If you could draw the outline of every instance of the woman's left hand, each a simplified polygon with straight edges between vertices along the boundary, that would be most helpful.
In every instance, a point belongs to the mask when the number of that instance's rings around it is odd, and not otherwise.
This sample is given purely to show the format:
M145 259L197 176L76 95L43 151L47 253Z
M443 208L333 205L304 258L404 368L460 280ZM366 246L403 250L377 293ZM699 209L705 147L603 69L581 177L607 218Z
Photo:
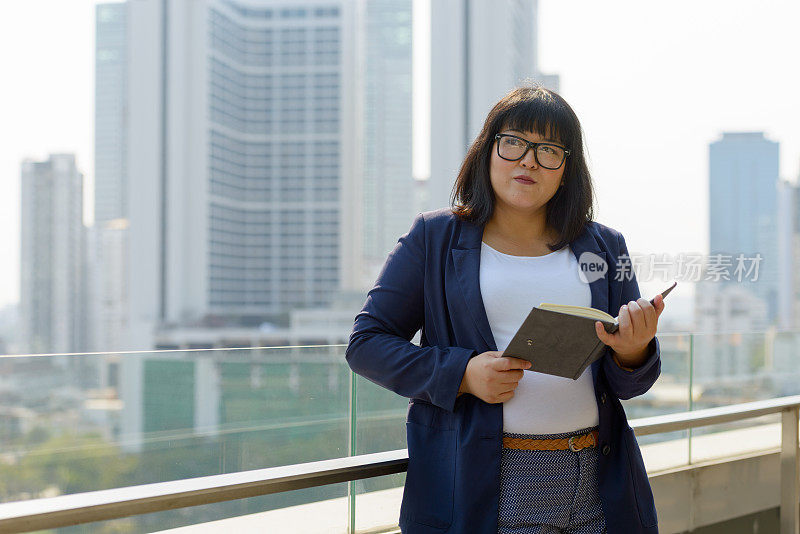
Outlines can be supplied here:
M614 350L613 355L617 363L621 367L629 370L643 364L647 356L647 348L650 342L656 334L658 320L664 308L663 298L659 293L654 299L654 306L645 297L621 306L618 318L619 328L614 334L607 333L600 321L596 321L595 328L599 339Z

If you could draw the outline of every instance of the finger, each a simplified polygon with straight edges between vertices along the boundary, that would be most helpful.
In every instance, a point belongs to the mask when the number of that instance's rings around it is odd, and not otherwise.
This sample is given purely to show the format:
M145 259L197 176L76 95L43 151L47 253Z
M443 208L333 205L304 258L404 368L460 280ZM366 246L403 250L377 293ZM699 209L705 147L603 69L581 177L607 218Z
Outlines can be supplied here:
M496 371L505 371L510 369L510 357L499 357L489 362L489 366Z
M514 395L514 391L510 390L497 395L497 402L500 403L506 402L511 399Z
M663 296L661 294L657 294L655 298L654 299L654 306L656 313L657 317L659 317L663 311L665 307Z
M646 326L644 320L644 314L639 304L635 301L630 301L628 304L628 308L632 330L632 336L637 335L637 332L641 332L646 330Z
M504 371L500 372L498 379L498 383L508 385L516 384L522 379L524 371L523 370L513 369L514 370Z
M508 382L504 381L497 384L497 386L504 390L513 390L517 388L520 382L515 380L514 381L510 381Z
M620 310L619 317L618 315L619 328L618 330L620 337L630 337L632 328L631 327L631 323L630 314L627 305L623 305Z
M654 307L647 299L641 298L637 300L637 301L644 314L644 320L647 331L654 331L656 327L658 318Z
M514 357L504 357L499 359L502 366L497 370L503 370L503 371L515 369L526 369L530 368L531 364L529 361Z

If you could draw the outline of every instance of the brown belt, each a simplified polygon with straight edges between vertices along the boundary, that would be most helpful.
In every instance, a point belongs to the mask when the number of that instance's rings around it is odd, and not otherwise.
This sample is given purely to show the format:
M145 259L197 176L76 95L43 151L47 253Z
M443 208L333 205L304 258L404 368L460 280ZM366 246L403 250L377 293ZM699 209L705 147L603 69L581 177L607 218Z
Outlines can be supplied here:
M574 452L587 448L596 447L599 436L599 431L595 430L586 434L579 435L568 438L554 439L534 439L503 437L503 447L508 449L552 451L557 450L570 450Z

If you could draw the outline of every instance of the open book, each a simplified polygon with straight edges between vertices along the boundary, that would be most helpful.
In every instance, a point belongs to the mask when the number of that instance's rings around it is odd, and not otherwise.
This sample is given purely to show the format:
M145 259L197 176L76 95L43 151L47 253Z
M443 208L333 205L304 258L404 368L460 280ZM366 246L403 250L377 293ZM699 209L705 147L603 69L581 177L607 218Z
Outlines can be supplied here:
M523 359L533 363L529 370L577 380L590 364L601 357L606 347L597 336L594 325L595 321L602 321L606 332L615 333L619 327L618 319L600 310L587 307L543 303L533 308L502 355ZM663 298L678 284L676 282L661 294Z
M538 309L546 310L602 321L607 332L612 333L618 329L618 320L607 313L600 310L588 307L568 305L563 305L547 303L543 303L538 306Z

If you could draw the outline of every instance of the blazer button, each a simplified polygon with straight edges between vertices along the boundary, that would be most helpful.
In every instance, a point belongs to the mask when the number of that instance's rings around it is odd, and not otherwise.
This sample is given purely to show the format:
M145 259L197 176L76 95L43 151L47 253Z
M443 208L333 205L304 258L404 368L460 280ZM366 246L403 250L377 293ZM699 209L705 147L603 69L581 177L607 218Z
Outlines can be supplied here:
M607 395L604 391L601 395L600 400L602 404L605 404L607 400Z
M602 454L606 456L610 454L611 449L609 445L607 444L603 446L602 450Z

